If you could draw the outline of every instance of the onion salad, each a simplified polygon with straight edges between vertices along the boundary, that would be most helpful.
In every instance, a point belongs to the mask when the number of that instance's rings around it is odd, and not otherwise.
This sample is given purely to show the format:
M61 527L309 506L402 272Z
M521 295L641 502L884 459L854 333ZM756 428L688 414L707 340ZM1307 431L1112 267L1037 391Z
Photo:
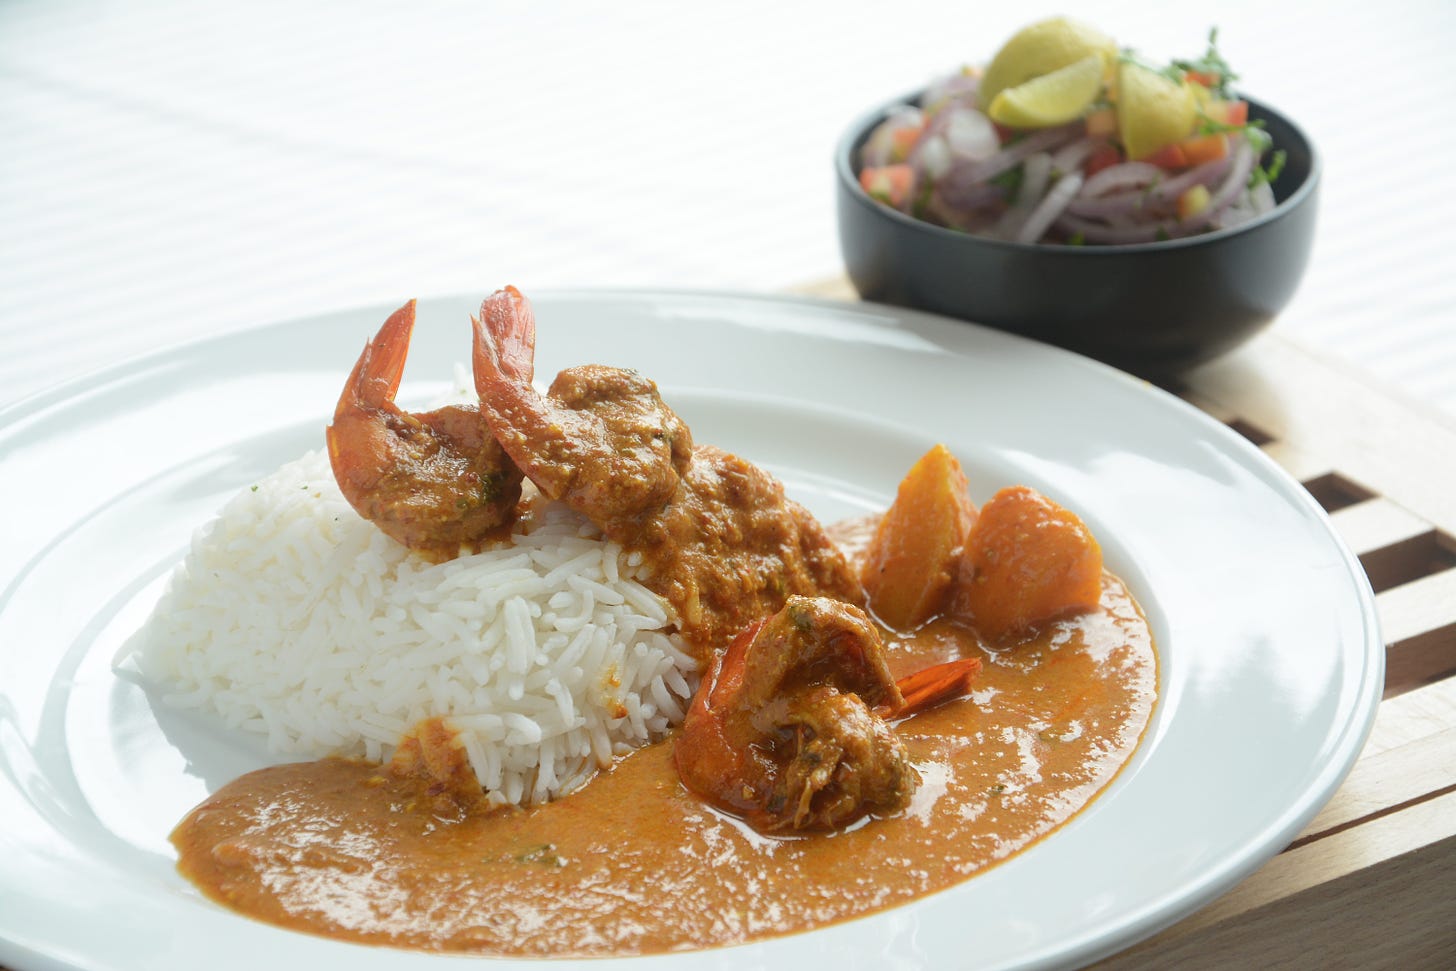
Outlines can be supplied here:
M1152 67L1124 49L1108 59L1085 104L1073 105L1074 116L1064 120L1056 114L1066 97L1033 125L1004 124L1006 100L1039 96L1029 85L987 98L981 69L967 68L934 82L917 103L894 106L861 147L860 185L873 199L918 219L979 236L1025 244L1106 245L1151 243L1234 227L1275 207L1271 186L1285 158L1229 86L1236 77L1218 53L1213 30L1204 57Z

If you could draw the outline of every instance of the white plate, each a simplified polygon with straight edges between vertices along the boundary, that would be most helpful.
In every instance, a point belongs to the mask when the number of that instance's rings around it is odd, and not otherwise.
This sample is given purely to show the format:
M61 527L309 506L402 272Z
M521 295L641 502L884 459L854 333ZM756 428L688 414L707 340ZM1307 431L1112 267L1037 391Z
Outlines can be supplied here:
M801 965L1043 967L1079 964L1130 944L1217 897L1289 842L1338 786L1365 740L1382 689L1383 653L1368 582L1308 495L1244 440L1158 389L1073 355L965 324L888 308L710 294L565 292L537 296L540 375L586 361L635 367L655 379L701 441L725 446L765 465L825 520L887 505L899 477L929 445L942 440L964 461L979 502L1005 484L1027 482L1081 513L1102 542L1109 567L1127 580L1147 611L1161 652L1159 709L1137 755L1109 789L1071 823L1017 857L943 894L843 925L756 945L652 959L670 969ZM266 759L255 746L168 711L110 666L113 655L146 615L191 534L230 494L322 441L322 431L351 362L390 309L373 307L206 340L107 371L0 412L5 534L0 550L0 963L31 968L239 969L460 967L443 957L336 943L255 923L208 902L175 872L168 831L206 792ZM423 302L403 402L422 401L446 386L454 363L468 360L470 299ZM604 971L617 961L572 962Z

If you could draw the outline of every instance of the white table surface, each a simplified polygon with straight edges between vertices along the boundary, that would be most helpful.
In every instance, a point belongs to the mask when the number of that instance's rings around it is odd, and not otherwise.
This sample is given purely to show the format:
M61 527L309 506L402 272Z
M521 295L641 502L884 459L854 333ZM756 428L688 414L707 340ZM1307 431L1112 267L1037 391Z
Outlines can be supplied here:
M839 273L830 156L839 133L868 107L964 62L984 61L1016 27L1059 10L1014 4L926 3L543 4L328 2L10 2L0 3L0 403L177 340L345 307L500 287L632 286L770 291ZM1096 2L1066 7L1151 56L1198 55L1212 23L1246 90L1298 118L1322 151L1326 165L1318 243L1303 287L1276 327L1456 416L1456 265L1450 242L1456 210L1456 3L1258 3L1211 5Z

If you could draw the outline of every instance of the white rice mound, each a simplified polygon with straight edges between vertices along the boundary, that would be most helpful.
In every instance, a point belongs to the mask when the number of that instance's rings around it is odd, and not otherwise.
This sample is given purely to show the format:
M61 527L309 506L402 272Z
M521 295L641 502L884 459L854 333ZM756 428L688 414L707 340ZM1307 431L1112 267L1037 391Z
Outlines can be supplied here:
M541 802L577 788L615 755L656 740L681 720L696 683L696 665L672 630L667 604L636 581L619 545L604 541L595 526L560 504L541 504L532 522L517 529L506 546L439 564L425 562L360 517L341 496L324 453L313 452L236 496L199 532L146 625L126 648L145 678L169 687L168 704L214 712L231 728L265 734L269 751L315 758L337 753L384 761L411 726L428 717L445 715L491 803L521 805Z

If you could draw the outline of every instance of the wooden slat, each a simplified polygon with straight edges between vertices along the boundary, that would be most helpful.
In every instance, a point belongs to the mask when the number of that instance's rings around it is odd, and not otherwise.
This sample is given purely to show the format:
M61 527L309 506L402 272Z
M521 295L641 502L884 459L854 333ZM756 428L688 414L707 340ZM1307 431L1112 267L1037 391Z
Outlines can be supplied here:
M1456 674L1456 569L1431 575L1378 594L1376 599L1382 631L1387 643L1386 696L1394 695Z
M1303 483L1319 480L1332 472L1330 466L1321 458L1296 446L1285 440L1277 438L1262 446L1262 451L1293 477Z
M1428 576L1377 595L1376 601L1382 633L1388 645L1404 642L1430 631L1439 629L1456 621L1456 570L1447 570L1440 573Z
M1369 738L1361 756L1367 757L1402 746L1456 725L1456 678L1449 678L1386 700L1380 706ZM1445 767L1449 781L1456 781L1456 763L1447 763Z
M1101 971L1130 971L1134 969L1315 968L1450 968L1456 965L1456 894L1451 891L1456 865L1456 792L1450 792L1280 855L1224 898L1166 931L1095 966Z
M1383 497L1376 497L1344 508L1330 515L1330 520L1336 531L1355 554L1360 555L1399 544L1430 532L1432 527L1424 520Z
M1402 397L1397 389L1375 387L1369 376L1342 362L1330 360L1275 333L1267 333L1231 355L1197 369L1184 379L1191 389L1229 411L1314 455L1354 481L1414 512L1450 536L1456 532L1456 419Z
M1438 559L1430 552L1438 534L1427 532L1403 542L1368 553L1359 558L1375 593L1379 594L1413 584L1428 583L1430 591L1441 592L1451 586L1437 574L1448 573L1455 564L1443 556ZM1451 616L1451 612L1434 608L1422 611L1412 620L1416 628L1431 630L1432 624L1426 621L1436 621L1442 613ZM1414 586L1408 597L1418 598L1429 591Z
M1375 592L1380 593L1451 569L1456 567L1456 555L1446 548L1443 535L1432 529L1426 529L1414 535L1386 546L1371 550L1360 556L1360 561Z
M1456 726L1419 737L1401 746L1361 757L1337 793L1292 845L1298 847L1352 825L1441 794L1456 787L1456 779L1452 779L1452 767L1456 767Z
M1171 389L1181 398L1217 420L1226 424L1235 420L1239 417L1232 409L1220 403L1207 398L1190 389L1184 388Z

